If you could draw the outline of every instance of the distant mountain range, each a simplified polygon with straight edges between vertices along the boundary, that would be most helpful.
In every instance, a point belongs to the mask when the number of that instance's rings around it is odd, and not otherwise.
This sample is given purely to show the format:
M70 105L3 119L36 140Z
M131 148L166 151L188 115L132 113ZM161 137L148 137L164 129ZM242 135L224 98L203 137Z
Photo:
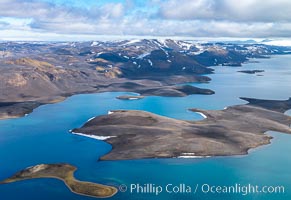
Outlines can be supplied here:
M0 42L0 114L0 118L21 115L28 112L39 104L52 102L77 93L87 93L109 91L138 91L148 95L175 96L181 96L198 93L212 94L212 91L192 87L178 88L174 85L189 82L206 82L211 80L204 75L214 73L215 66L238 66L252 58L267 58L271 55L278 54L291 54L291 47L270 46L263 44L252 43L248 44L242 43L200 43L189 41L143 39L141 40L125 40L105 42L98 41L88 42ZM23 105L25 102L25 109L21 106L19 112L15 112L16 105Z

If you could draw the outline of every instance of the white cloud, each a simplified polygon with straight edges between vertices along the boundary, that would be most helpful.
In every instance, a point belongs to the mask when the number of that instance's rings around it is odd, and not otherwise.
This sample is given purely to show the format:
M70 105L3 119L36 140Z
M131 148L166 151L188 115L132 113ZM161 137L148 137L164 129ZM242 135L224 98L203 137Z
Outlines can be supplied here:
M62 5L58 5L37 0L0 0L0 37L20 37L33 38L34 36L38 39L42 37L45 39L55 37L75 38L76 35L85 38L89 38L99 35L115 35L164 36L172 37L177 36L208 37L247 37L251 38L256 37L290 37L291 27L291 11L291 0L264 0L263 2L258 0L242 0L239 2L235 0L151 0L142 3L142 6L132 0L127 0L126 3L106 3L98 7L77 7Z
M266 42L263 43L269 45L282 46L287 46L291 47L291 42L290 38L289 40L284 39L281 39L277 40L273 40Z
M112 3L108 3L110 4L106 4L100 9L98 10L100 11L104 14L102 15L106 17L104 18L120 18L124 16L124 9L123 4L119 3L114 4Z
M3 29L7 29L8 28L10 24L4 21L0 21L0 30Z
M161 9L160 11L162 16L166 18L173 19L179 19L183 20L188 19L198 19L200 18L207 19L212 17L214 13L213 14L214 8L212 7L216 4L214 0L198 0L194 1L184 0L171 0L165 2L161 4Z
M286 21L291 20L291 14L290 10L291 6L291 0L243 0L239 1L235 0L170 0L162 3L160 9L160 16L168 19L185 20L194 20L201 19L199 20L212 19L218 20L241 21L263 22Z

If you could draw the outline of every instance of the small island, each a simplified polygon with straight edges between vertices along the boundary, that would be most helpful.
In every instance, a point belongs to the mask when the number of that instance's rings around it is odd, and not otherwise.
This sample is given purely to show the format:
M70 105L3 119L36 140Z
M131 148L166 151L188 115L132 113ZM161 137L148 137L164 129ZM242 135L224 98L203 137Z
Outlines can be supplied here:
M145 98L144 96L137 96L127 95L123 95L121 96L117 96L116 98L120 100L139 100Z
M291 108L291 98L285 101L252 99L248 98L242 98L250 103L243 105L230 106L223 110L211 110L189 109L191 111L204 114L205 119L201 121L190 121L174 119L143 111L131 110L120 110L110 111L108 115L98 116L88 122L81 128L74 129L73 132L91 135L106 137L106 141L113 146L112 151L100 158L102 160L119 160L149 158L183 158L187 157L196 158L211 156L217 156L240 155L247 154L249 149L255 148L262 145L269 144L272 137L266 134L267 131L277 131L291 134L291 117L284 115L285 111Z
M13 176L1 182L0 184L5 184L23 180L39 178L53 178L58 179L63 181L66 185L72 192L77 194L82 195L98 198L105 198L114 196L118 191L115 187L98 184L89 182L85 182L79 181L74 178L74 173L77 168L71 165L67 164L40 164L23 170L17 173Z
M249 74L255 74L265 72L264 70L240 70L242 71L237 71L239 72Z

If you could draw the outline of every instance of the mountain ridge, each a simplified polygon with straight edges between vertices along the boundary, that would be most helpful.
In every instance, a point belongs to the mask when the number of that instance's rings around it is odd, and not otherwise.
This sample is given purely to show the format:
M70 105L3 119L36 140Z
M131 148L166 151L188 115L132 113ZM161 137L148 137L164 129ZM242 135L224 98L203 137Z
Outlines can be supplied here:
M198 43L186 41L145 39L141 40L127 40L111 42L80 42L52 43L0 42L0 49L2 57L0 61L0 103L10 102L25 103L25 108L32 101L31 109L21 109L19 116L29 112L37 105L59 100L74 94L113 91L143 92L152 91L144 93L148 95L181 96L193 94L212 94L214 91L193 88L187 90L192 92L180 93L174 85L190 82L207 82L211 80L206 75L213 73L215 66L238 66L252 58L267 58L275 54L289 54L291 48L271 46L260 44L238 44L216 43ZM0 113L6 116L12 115L17 108L11 111L11 107L1 106ZM123 83L128 82L139 85L133 88L127 88Z

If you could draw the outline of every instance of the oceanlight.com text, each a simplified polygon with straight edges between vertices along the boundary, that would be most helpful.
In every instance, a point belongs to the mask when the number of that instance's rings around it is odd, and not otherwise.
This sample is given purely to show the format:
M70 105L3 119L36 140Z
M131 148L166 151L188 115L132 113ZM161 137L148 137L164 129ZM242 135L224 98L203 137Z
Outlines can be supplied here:
M270 194L274 193L279 194L284 194L285 192L285 187L283 186L261 186L249 184L246 185L236 184L229 186L223 186L215 185L203 184L201 187L201 192L206 193L211 193L218 194L222 193L229 194L239 194L244 195L260 193Z

